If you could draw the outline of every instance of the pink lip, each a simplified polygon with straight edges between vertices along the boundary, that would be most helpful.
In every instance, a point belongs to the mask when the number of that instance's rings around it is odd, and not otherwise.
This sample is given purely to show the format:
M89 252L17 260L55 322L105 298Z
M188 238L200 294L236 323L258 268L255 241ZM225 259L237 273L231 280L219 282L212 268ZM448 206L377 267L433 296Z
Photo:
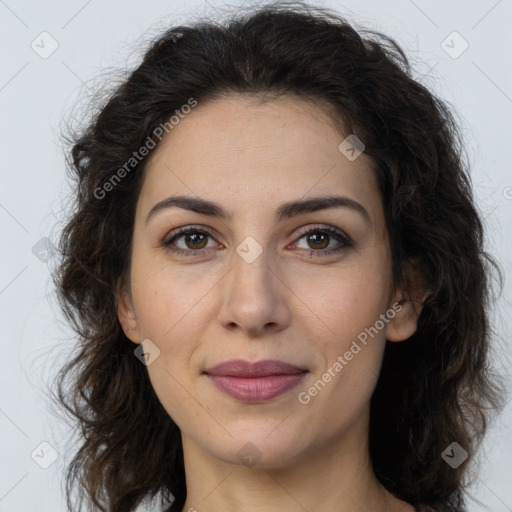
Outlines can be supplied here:
M253 363L238 359L227 361L209 369L204 372L218 389L231 396L240 400L250 402L256 402L269 400L283 393L296 386L306 375L307 371L285 362L276 360L265 360Z

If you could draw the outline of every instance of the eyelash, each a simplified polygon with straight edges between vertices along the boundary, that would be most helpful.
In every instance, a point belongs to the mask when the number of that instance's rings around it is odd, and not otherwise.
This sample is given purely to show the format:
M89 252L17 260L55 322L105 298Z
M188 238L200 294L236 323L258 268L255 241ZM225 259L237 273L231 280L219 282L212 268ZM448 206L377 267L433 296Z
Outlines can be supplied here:
M303 249L309 252L309 257L323 257L338 253L353 246L354 244L353 240L344 233L337 229L332 227L319 227L305 228L299 232L297 241L309 234L316 233L327 234L337 239L343 244L340 248L327 250ZM176 249L171 247L171 243L177 240L187 234L194 233L201 233L214 238L212 233L207 229L200 229L191 227L180 228L174 232L171 232L170 236L165 239L163 243L165 249L175 254L182 256L186 256L193 255L197 257L202 255L209 250L204 248L198 250L188 249L190 250Z

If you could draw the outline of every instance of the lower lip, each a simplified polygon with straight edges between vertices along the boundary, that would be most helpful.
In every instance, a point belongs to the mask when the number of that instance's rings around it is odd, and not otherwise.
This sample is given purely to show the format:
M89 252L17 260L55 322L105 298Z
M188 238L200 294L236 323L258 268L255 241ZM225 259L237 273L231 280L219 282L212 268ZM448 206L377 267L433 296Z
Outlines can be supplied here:
M307 372L303 372L298 374L274 375L263 377L257 377L247 378L228 376L217 376L207 375L218 389L232 397L247 402L259 402L269 400L284 393L299 384L305 376Z

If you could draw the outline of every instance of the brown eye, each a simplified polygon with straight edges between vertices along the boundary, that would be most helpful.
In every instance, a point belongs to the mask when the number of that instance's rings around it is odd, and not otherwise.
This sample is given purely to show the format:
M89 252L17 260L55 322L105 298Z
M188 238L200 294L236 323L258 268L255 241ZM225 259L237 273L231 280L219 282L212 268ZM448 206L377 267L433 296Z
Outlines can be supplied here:
M195 249L201 249L205 247L205 241L207 241L207 237L204 233L198 232L190 232L192 233L182 235L188 248Z
M327 256L335 254L353 246L353 240L341 231L333 227L328 226L326 227L319 226L307 228L301 231L298 240L305 239L308 247L298 248L309 252L309 257L323 256ZM213 238L212 233L203 229L190 227L186 228L181 228L171 233L167 239L163 242L163 246L170 252L183 256L200 256L207 252L209 248L215 247L215 244L208 247L208 238ZM328 248L332 241L337 242L339 247L332 248ZM176 244L181 241L181 247Z
M309 251L309 256L327 256L336 253L353 246L353 240L344 233L336 228L328 226L329 227L318 227L308 228L301 231L299 239L305 239L308 246L302 249ZM330 243L333 239L336 240L341 247L331 249L327 249Z
M306 235L306 239L308 242L313 244L315 249L326 249L329 244L329 243L331 236L326 234L321 234L315 233L317 234L312 234Z
M187 255L191 254L195 255L202 254L207 248L208 238L212 238L212 236L209 232L195 228L188 228L184 229L181 229L171 234L163 243L167 250L182 255ZM173 248L172 245L181 240L183 240L182 247Z

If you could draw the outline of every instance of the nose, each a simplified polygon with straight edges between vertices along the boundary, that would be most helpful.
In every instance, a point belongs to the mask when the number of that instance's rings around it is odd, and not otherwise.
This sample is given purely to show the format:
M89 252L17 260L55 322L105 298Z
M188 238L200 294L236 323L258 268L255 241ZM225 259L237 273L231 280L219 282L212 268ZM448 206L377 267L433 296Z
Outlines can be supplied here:
M242 331L246 337L258 337L263 335L280 331L289 325L291 317L288 301L291 292L275 268L271 268L267 253L264 249L261 254L252 261L236 254L233 259L233 264L219 291L222 303L219 313L219 320L225 328L232 331L238 329Z

